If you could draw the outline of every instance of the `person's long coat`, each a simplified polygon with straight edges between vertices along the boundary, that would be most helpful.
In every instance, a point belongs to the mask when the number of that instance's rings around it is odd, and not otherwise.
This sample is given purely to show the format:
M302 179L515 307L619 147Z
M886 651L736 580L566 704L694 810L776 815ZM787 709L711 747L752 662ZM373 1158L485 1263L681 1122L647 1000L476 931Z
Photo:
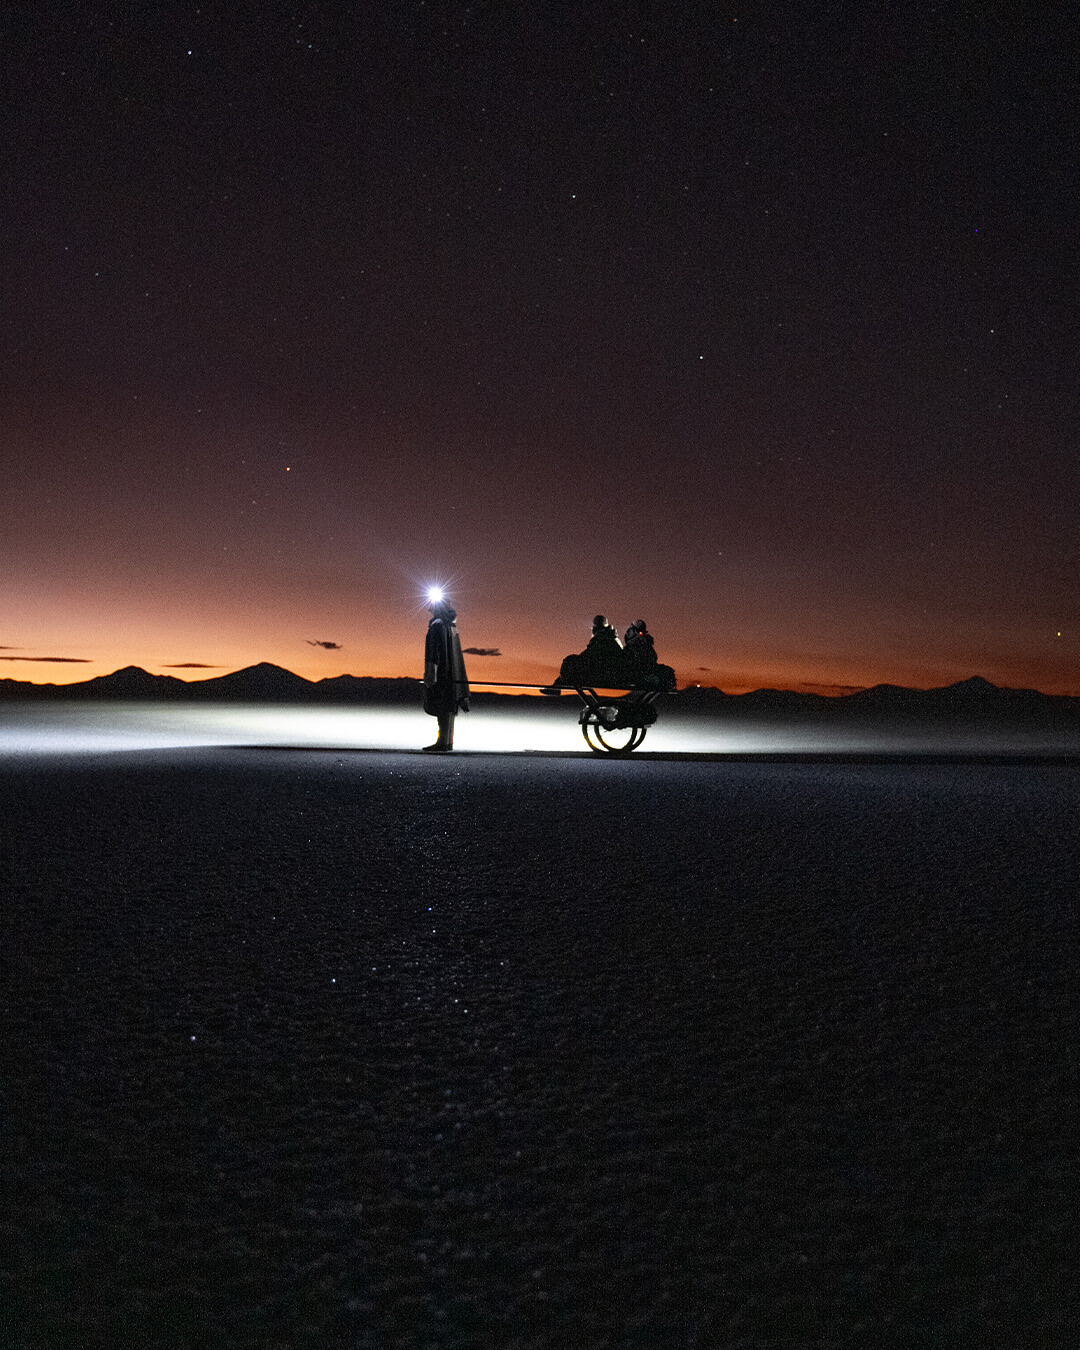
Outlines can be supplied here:
M424 711L433 716L447 715L459 708L463 711L469 710L469 689L459 635L453 619L445 615L435 614L430 621L425 642L425 678Z

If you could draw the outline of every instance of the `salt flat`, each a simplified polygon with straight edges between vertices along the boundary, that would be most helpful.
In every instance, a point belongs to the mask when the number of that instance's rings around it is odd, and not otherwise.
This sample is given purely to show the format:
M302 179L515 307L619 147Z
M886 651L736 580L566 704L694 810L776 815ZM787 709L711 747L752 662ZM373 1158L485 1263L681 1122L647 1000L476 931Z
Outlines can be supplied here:
M194 747L9 754L0 770L0 867L5 1085L3 1340L15 1346L702 1347L1070 1345L1077 1325L1074 1220L1080 771L1070 765L723 763L474 754L433 760L413 753Z
M187 704L164 702L12 702L0 703L0 761L31 756L193 748L201 746L286 746L349 750L372 749L412 750L434 739L437 727L420 709L404 706L312 706L258 703ZM1080 724L1067 723L1041 727L975 718L964 721L919 723L869 715L863 720L834 721L780 716L712 715L660 702L658 723L649 730L640 754L706 754L943 755L1071 756L1080 761ZM553 701L526 697L495 706L478 703L470 714L458 716L455 747L461 754L538 752L567 754L588 752L577 722L580 704L574 695Z

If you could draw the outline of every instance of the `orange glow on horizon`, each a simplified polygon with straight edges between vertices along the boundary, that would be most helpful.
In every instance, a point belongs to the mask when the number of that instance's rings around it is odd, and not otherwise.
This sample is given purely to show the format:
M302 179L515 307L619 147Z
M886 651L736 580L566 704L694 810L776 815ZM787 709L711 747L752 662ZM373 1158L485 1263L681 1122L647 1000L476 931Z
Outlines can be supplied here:
M63 686L111 673L129 665L189 682L210 679L267 661L312 681L345 673L379 678L420 677L428 615L422 594L409 583L378 593L273 593L269 602L251 586L207 595L145 588L136 601L116 589L87 583L80 590L51 598L29 586L21 593L10 584L4 599L5 628L0 634L0 678ZM774 637L752 626L688 609L665 614L661 603L630 604L623 595L610 609L624 624L640 607L655 634L659 659L675 669L679 688L697 684L737 694L763 688L803 690L833 697L885 682L918 689L941 687L979 674L1000 687L1030 688L1049 693L1080 695L1080 680L1070 638L1050 627L1041 646L1037 637L995 645L976 630L931 647L925 636L908 650L899 636L884 642L872 628L849 631L831 648L810 617ZM551 684L564 655L584 649L595 606L584 604L582 595L559 594L557 604L539 591L527 608L507 608L501 596L483 594L457 595L462 646L499 651L500 655L466 655L467 672L475 683Z
M343 674L381 678L419 678L422 674L422 632L417 641L402 647L368 648L361 659L349 660L346 651L297 652L294 646L260 648L223 644L201 654L213 659L196 662L165 662L157 650L122 650L111 643L109 653L94 658L53 662L9 652L0 666L0 678L60 686L78 683L130 666L138 666L152 674L169 676L191 683L211 679L264 662L279 666L313 682ZM1007 668L944 666L928 671L923 665L894 668L860 666L849 671L766 661L757 668L718 665L706 673L675 665L678 687L714 687L732 695L770 688L838 697L881 683L924 689L944 686L977 674L1002 687L1038 689L1045 693L1080 696L1078 681ZM549 685L556 678L560 659L545 663L507 655L496 658L465 656L469 677L474 687L496 689L500 684Z

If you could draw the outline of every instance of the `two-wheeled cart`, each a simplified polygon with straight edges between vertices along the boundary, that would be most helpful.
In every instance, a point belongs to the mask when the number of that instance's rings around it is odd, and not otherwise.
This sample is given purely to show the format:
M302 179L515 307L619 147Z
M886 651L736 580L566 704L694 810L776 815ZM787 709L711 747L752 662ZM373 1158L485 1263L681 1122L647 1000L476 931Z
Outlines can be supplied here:
M631 688L617 698L589 686L574 687L583 704L579 722L586 742L594 752L618 756L628 755L643 742L648 728L657 721L656 701L662 691L657 689Z
M546 696L556 697L572 689L579 697L583 705L578 719L585 741L594 753L615 756L626 756L641 744L649 727L657 721L656 701L664 691L658 688L579 685L539 685L481 681L473 687L535 689ZM621 688L621 693L612 692Z

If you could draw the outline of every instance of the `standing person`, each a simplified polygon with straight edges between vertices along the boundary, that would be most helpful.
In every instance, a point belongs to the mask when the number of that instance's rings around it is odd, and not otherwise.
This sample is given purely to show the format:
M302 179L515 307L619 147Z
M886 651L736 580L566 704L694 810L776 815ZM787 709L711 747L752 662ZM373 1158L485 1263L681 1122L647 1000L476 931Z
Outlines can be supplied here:
M442 596L441 592L432 591L428 607L432 615L426 634L424 684L424 711L438 718L439 733L436 742L422 748L427 752L448 752L452 751L455 715L458 709L467 712L469 708L469 688L456 622L456 611Z

